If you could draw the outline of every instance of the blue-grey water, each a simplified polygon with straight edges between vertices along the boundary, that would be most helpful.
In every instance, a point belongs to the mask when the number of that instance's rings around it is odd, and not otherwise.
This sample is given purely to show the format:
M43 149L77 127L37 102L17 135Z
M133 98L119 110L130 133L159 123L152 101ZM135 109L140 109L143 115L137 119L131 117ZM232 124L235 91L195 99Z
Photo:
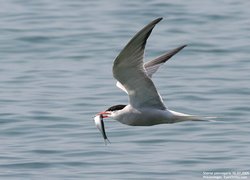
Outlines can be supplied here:
M218 0L204 1L194 0L184 1L144 0L134 1L110 0L106 1L78 0L73 1L59 0L40 0L32 1L11 0L1 1L0 22L0 179L6 180L49 179L169 179L205 179L206 172L243 172L249 180L250 164L250 57L250 1ZM175 56L160 69L153 79L166 104L170 109L186 113L218 117L217 122L190 122L148 127L130 127L111 120L106 120L106 132L112 144L105 146L100 133L94 125L93 115L115 104L127 104L127 95L115 87L115 81L112 76L112 62L131 37L145 25L157 17L165 18L155 28L148 41L146 49L146 59L150 59L180 45L187 44L189 45Z

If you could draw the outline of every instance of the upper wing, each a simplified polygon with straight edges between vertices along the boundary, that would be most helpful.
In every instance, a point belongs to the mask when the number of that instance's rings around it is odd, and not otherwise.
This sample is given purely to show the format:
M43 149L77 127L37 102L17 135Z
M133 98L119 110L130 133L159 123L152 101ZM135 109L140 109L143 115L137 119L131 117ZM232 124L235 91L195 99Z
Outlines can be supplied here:
M166 108L153 83L146 73L143 63L143 59L146 42L154 27L162 18L158 18L150 23L146 26L134 36L120 53L115 60L113 66L113 75L122 85L126 90L129 96L130 104L135 107L154 107L160 109L166 109Z
M151 79L153 75L157 70L158 70L161 65L162 65L174 55L184 48L185 47L187 46L185 45L183 45L179 47L171 50L164 54L144 64L144 67L146 71L146 73ZM117 80L116 86L120 88L122 90L128 94L128 93L121 83L118 81Z

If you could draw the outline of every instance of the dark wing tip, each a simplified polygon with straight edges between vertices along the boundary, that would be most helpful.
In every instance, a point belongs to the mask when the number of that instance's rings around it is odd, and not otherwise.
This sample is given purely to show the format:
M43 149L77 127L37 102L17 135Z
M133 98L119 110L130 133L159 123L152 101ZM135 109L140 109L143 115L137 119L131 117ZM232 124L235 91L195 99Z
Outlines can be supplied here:
M158 18L150 22L148 25L143 28L144 29L148 28L149 26L151 29L152 30L156 24L160 22L163 18L161 17L159 18Z
M152 21L141 29L140 31L136 33L133 37L127 44L116 58L114 61L113 66L113 73L114 71L114 67L115 67L125 59L125 57L128 57L134 55L134 56L141 55L140 53L144 54L144 50L147 40L156 24L162 20L164 18L160 17ZM143 61L143 56L141 60ZM132 52L134 53L131 53Z
M187 46L187 44L185 44L183 45L178 47L172 50L172 52L176 52L177 53L178 52Z
M163 18L164 17L160 17L156 19L151 22L155 22L155 24L162 20Z
M146 68L151 66L155 66L153 65L164 63L177 53L185 47L187 46L186 44L181 46L180 46L167 52L167 53L160 56L155 59L150 61L146 63L145 63L144 67Z
M179 47L180 50L186 47L187 46L189 45L185 44Z

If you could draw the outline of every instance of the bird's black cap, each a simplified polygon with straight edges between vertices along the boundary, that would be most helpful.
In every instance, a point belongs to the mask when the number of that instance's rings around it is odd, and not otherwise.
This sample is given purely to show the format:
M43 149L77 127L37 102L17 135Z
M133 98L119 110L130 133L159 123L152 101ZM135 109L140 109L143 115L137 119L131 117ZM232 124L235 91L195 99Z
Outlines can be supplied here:
M111 107L106 110L107 111L112 111L121 110L127 105L115 105Z

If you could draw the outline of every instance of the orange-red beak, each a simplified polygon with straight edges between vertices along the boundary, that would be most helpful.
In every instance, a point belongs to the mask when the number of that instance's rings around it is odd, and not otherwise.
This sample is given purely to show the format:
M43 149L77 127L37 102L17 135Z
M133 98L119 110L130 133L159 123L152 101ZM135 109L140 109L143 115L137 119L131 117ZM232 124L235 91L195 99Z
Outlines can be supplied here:
M106 111L104 111L97 114L98 115L102 115L103 118L108 118L110 116L107 116L111 114L110 113Z

